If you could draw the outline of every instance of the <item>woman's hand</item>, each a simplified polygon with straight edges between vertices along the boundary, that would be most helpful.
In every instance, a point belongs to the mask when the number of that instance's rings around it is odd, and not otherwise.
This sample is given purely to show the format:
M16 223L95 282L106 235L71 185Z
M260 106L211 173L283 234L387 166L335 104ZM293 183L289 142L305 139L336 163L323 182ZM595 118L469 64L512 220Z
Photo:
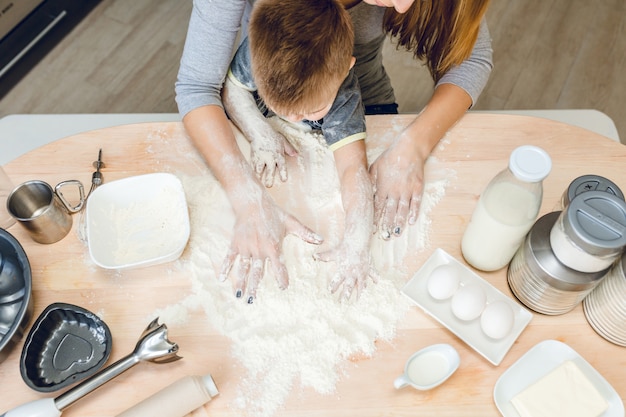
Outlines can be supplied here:
M405 131L397 138L395 142L378 157L370 167L370 175L374 184L374 222L377 226L382 239L389 239L392 235L399 236L405 228L407 221L410 226L416 222L420 206L424 184L424 169L426 158L420 155L407 131Z
M401 235L407 224L412 225L417 221L425 182L425 167L426 161L435 146L445 134L465 113L472 103L470 95L456 85L444 83L436 87L431 98L421 113L402 131L389 148L382 153L369 169L374 188L374 221L383 239Z
M238 299L244 296L248 303L252 303L255 299L258 286L268 268L276 278L280 289L287 289L289 281L287 270L282 258L282 243L287 234L292 234L299 237L306 242L314 244L321 244L324 239L276 205L269 194L259 184L251 188L242 189L241 200L237 202L236 221L230 247L221 269L219 280L223 282L232 274L235 279L235 294Z

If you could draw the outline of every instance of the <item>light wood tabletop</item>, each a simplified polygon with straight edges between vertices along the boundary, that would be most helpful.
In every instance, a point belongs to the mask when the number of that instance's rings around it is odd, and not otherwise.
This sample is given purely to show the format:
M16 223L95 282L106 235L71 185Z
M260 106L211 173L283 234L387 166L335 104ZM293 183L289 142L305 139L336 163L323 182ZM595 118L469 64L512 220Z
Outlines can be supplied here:
M626 348L608 342L591 328L580 304L572 311L559 316L548 316L532 312L533 318L497 367L416 306L411 306L397 327L393 340L376 342L376 351L370 358L356 357L346 360L334 393L318 394L314 390L295 388L275 416L410 416L500 416L494 400L494 387L500 376L527 351L544 340L563 341L590 363L618 393L623 403L626 396ZM407 251L404 267L409 279L438 247L462 262L460 239L478 198L486 183L505 166L512 150L519 145L538 145L550 154L554 168L544 182L544 198L540 215L557 210L561 195L573 179L584 174L602 175L626 190L626 146L586 130L550 120L524 116L474 113L466 115L442 140L433 153L425 176L449 174L445 194L431 212L427 247ZM91 261L86 243L80 240L76 230L80 215L74 215L74 228L62 241L49 245L36 244L18 224L7 230L21 242L30 260L33 276L34 320L51 302L73 303L102 316L113 334L113 348L107 365L132 351L141 332L158 310L184 298L192 289L184 263L176 262L144 268L120 271L102 270ZM188 175L211 175L178 122L134 124L91 131L58 140L34 150L3 166L15 184L36 178L52 184L75 178L89 185L99 148L104 151L104 182L151 172L166 172ZM233 404L243 369L232 359L232 341L213 327L201 311L169 326L169 339L179 344L182 360L169 364L139 364L64 410L63 415L89 417L114 416L183 375L211 373L221 394L191 415L233 416L242 414ZM416 350L435 343L450 343L462 357L460 367L445 384L424 393L408 388L396 391L392 382L401 373L407 358ZM37 393L22 381L19 368L21 342L0 366L0 413L32 400L59 395ZM368 116L368 147L384 148L415 115ZM506 270L478 274L503 293L515 299L507 285ZM278 200L285 197L278 186L275 191ZM367 291L376 291L376 285L369 285Z

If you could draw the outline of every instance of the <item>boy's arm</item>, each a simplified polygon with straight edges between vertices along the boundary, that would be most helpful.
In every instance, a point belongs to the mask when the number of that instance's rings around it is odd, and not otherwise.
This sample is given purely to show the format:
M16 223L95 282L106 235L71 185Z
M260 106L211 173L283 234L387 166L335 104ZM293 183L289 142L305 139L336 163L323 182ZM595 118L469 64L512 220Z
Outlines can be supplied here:
M276 173L284 183L287 179L287 174L285 154L292 155L296 154L295 150L283 136L272 128L258 108L252 92L235 82L229 75L226 79L222 92L222 99L225 110L231 120L241 131L251 145L251 164L258 177L266 187L272 187Z
M343 238L339 246L329 251L316 254L316 258L323 261L335 261L337 265L337 271L329 285L330 291L334 293L343 285L342 299L348 300L356 286L357 292L357 298L365 287L369 275L377 282L377 276L375 272L370 266L370 240L373 233L373 201L372 186L367 167L367 160L364 140L359 140L341 147L333 152L340 182L342 202L345 213L345 222Z

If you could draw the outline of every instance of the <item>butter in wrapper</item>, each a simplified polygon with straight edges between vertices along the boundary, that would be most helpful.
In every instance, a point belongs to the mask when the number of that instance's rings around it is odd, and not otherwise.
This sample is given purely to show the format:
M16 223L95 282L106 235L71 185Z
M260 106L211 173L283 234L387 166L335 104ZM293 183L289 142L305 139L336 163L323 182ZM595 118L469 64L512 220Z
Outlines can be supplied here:
M512 398L511 402L521 417L552 417L557 416L580 417L596 417L602 414L608 407L608 403L574 362L566 361Z

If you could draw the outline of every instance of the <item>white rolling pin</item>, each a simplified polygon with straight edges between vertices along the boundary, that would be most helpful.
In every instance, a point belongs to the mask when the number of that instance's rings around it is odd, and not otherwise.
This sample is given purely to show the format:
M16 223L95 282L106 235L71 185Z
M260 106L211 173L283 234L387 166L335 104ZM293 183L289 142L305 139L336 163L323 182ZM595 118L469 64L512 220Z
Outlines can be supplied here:
M170 417L183 417L200 407L209 401L219 393L216 385L211 375L201 376L196 375L192 376L185 376L121 413L116 417L142 417L149 416Z

